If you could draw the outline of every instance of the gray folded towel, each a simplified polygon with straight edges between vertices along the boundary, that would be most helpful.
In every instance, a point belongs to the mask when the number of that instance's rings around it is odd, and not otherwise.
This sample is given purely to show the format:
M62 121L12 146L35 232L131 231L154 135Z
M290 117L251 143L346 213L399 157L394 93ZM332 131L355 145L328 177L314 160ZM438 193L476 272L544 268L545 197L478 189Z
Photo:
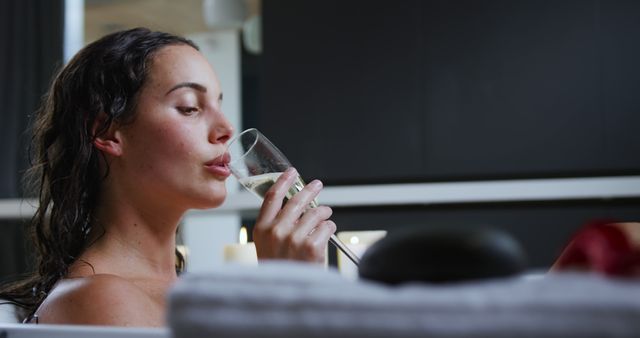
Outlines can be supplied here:
M225 266L215 273L185 275L169 293L168 321L174 337L457 337L638 337L640 333L640 282L608 279L588 274L557 274L535 279L514 278L450 285L436 285L418 284L390 287L363 281L348 281L335 271L291 262L273 262L256 267L236 266Z

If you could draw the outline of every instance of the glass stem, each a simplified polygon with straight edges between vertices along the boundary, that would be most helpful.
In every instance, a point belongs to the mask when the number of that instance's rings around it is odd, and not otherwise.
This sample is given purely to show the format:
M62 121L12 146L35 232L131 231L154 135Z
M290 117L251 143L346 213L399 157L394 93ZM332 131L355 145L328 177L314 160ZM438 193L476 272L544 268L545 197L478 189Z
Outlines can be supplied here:
M334 234L332 234L330 238L330 242L334 245L340 250L357 266L359 266L360 258L354 253Z

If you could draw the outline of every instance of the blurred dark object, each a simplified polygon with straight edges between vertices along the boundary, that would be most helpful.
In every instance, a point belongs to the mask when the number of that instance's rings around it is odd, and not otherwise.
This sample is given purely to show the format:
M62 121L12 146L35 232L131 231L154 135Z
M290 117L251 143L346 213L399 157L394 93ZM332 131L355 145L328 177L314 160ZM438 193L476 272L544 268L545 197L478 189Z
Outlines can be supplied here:
M577 270L582 271L594 271L609 276L619 276L623 277L640 276L640 251L638 247L638 243L634 243L634 233L640 233L640 223L614 223L610 221L597 221L587 225L580 230L572 237L550 270L554 271Z
M446 283L512 276L521 273L526 267L525 254L518 242L505 233L495 230L483 229L468 231L442 229L434 230L416 229L390 235L371 246L362 257L359 269L359 274L361 278L377 281L392 285L411 282Z

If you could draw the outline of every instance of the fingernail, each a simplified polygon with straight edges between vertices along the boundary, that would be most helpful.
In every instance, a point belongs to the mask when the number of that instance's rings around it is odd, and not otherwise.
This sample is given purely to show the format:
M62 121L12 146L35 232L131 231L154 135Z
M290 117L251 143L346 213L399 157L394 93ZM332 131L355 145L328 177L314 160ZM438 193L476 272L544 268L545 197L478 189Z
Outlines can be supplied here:
M311 183L314 188L318 189L322 188L323 185L321 181L316 179L317 180L312 181Z
M292 176L290 175L295 175L296 171L296 169L292 167L291 167L286 170L286 174Z

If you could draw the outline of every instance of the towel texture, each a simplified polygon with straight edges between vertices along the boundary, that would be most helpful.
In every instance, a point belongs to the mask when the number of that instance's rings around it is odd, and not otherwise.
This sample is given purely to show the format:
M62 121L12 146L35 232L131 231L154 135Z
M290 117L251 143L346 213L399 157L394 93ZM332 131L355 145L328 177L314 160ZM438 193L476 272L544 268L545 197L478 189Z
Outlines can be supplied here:
M534 279L515 278L451 285L434 285L418 284L390 287L363 281L348 281L335 271L289 262L274 262L257 267L227 266L212 274L194 274L184 276L170 292L168 320L174 337L447 337L637 337L640 333L640 282L636 280L618 280L583 274L556 274Z

